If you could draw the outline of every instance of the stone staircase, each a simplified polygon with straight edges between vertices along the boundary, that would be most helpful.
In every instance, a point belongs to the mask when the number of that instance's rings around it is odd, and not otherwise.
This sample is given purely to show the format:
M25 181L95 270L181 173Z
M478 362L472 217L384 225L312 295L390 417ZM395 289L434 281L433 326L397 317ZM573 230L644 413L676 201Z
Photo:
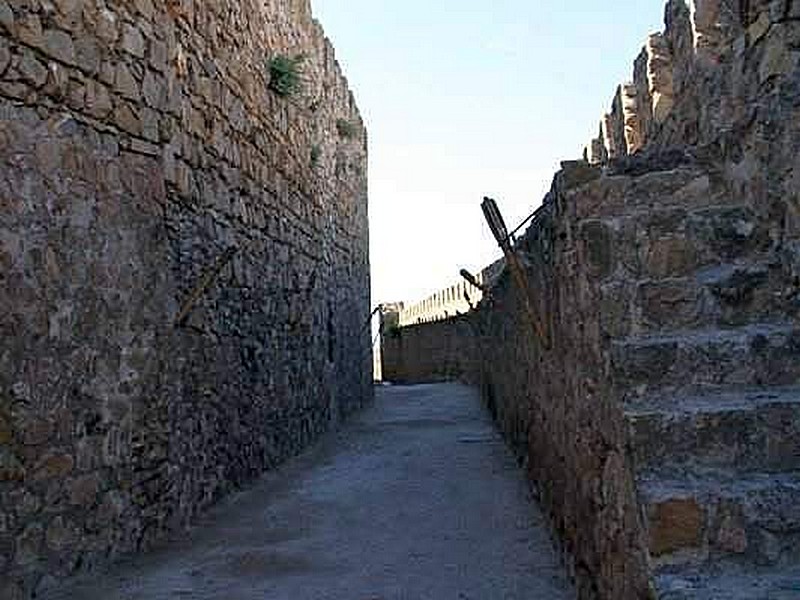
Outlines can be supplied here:
M587 256L599 279L605 332L611 340L612 370L628 421L640 503L658 595L662 600L800 600L800 330L797 297L780 257L780 220L733 194L723 173L709 173L707 168L684 167L630 178L607 178L606 202L584 207L581 224Z

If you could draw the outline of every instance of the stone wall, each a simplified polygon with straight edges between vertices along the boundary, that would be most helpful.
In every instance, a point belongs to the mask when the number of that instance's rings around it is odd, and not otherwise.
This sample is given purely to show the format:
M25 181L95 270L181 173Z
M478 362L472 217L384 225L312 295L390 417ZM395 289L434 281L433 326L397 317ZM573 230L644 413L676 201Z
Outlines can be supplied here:
M766 207L761 197L744 192L730 158L702 152L681 154L655 152L602 169L567 163L554 182L541 217L515 248L525 259L527 288L521 291L507 272L478 311L468 317L483 334L479 344L483 397L512 446L523 457L576 576L581 599L729 597L778 597L797 573L796 539L800 514L791 507L798 501L796 432L800 426L800 343L796 255L786 241L797 235L776 205L787 198L774 196ZM538 338L528 318L522 294L528 294L545 320L547 339Z
M463 277L456 283L439 290L421 301L414 303L404 303L398 314L399 326L404 326L443 320L467 313L475 307L483 297L483 291L492 284L504 267L504 260L500 259L477 273L469 275L474 281L469 281Z
M603 198L603 185L592 191L576 192L600 173L576 164L558 174L540 216L515 248L527 258L526 279L529 288L521 291L506 272L491 292L491 298L473 318L484 333L481 344L482 388L484 399L513 448L525 462L569 562L574 569L580 598L647 598L649 579L645 538L639 521L634 484L626 449L626 431L621 407L616 403L608 370L608 345L603 325L608 307L601 304L597 281L611 261L607 235L592 222L581 223L580 206ZM545 339L538 337L524 307L526 293L544 319Z
M399 327L384 328L381 335L381 377L383 381L402 384L454 380L459 380L475 382L478 334L471 319L461 316L428 323Z
M469 312L480 300L482 296L481 289L465 281L461 281L445 288L416 303L410 305L400 311L399 317L400 325L404 326L441 320Z
M218 497L300 450L341 416L360 407L371 395L366 164L366 132L331 47L305 0L227 0L222 2L89 0L0 0L0 338L0 598L25 598L71 574L154 544L173 528L183 526ZM285 98L270 90L270 58L302 55L303 91ZM204 279L211 282L178 327L175 318Z
M641 149L659 147L723 145L728 151L741 153L743 147L754 145L758 140L783 141L790 144L795 128L790 117L794 116L795 75L800 57L800 5L794 0L692 0L669 0L665 12L665 30L649 36L635 64L632 79L617 88L610 112L602 116L599 136L586 145L585 156L591 164L604 164L609 160L634 154Z

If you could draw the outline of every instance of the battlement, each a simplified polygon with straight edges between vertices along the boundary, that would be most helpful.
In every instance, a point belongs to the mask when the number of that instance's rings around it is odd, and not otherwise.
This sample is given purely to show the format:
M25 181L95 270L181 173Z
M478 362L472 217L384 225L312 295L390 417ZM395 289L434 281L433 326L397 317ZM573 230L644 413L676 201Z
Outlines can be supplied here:
M465 314L476 308L484 296L484 290L491 286L504 267L504 260L499 260L479 272L475 277L476 286L464 279L440 290L421 301L412 304L400 303L403 307L399 312L398 325L402 327L418 324L435 322Z
M481 289L464 281L456 283L433 294L421 301L402 309L399 314L399 326L403 327L416 324L433 322L445 319L469 312L484 297ZM478 282L482 284L482 278L476 278Z

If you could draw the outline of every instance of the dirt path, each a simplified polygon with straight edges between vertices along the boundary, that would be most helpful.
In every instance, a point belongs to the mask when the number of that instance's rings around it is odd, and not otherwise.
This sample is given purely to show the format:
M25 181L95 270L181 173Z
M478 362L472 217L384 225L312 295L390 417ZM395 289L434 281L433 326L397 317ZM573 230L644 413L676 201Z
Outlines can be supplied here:
M523 476L469 387L452 384L379 388L375 405L318 446L212 510L190 535L155 553L120 564L108 574L63 590L52 599L97 600L227 599L232 600L559 600L575 597L554 554L538 508L530 502Z

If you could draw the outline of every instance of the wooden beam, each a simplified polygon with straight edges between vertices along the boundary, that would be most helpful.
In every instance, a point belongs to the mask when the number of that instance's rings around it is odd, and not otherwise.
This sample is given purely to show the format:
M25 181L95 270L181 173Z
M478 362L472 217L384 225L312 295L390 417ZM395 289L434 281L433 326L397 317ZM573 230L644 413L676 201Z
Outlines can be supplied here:
M510 237L503 219L496 202L492 198L485 197L481 206L485 217L495 239L503 252L514 282L522 295L523 302L527 316L532 325L535 332L546 348L551 348L551 340L538 315L535 304L526 281L523 268L518 257L511 244Z

